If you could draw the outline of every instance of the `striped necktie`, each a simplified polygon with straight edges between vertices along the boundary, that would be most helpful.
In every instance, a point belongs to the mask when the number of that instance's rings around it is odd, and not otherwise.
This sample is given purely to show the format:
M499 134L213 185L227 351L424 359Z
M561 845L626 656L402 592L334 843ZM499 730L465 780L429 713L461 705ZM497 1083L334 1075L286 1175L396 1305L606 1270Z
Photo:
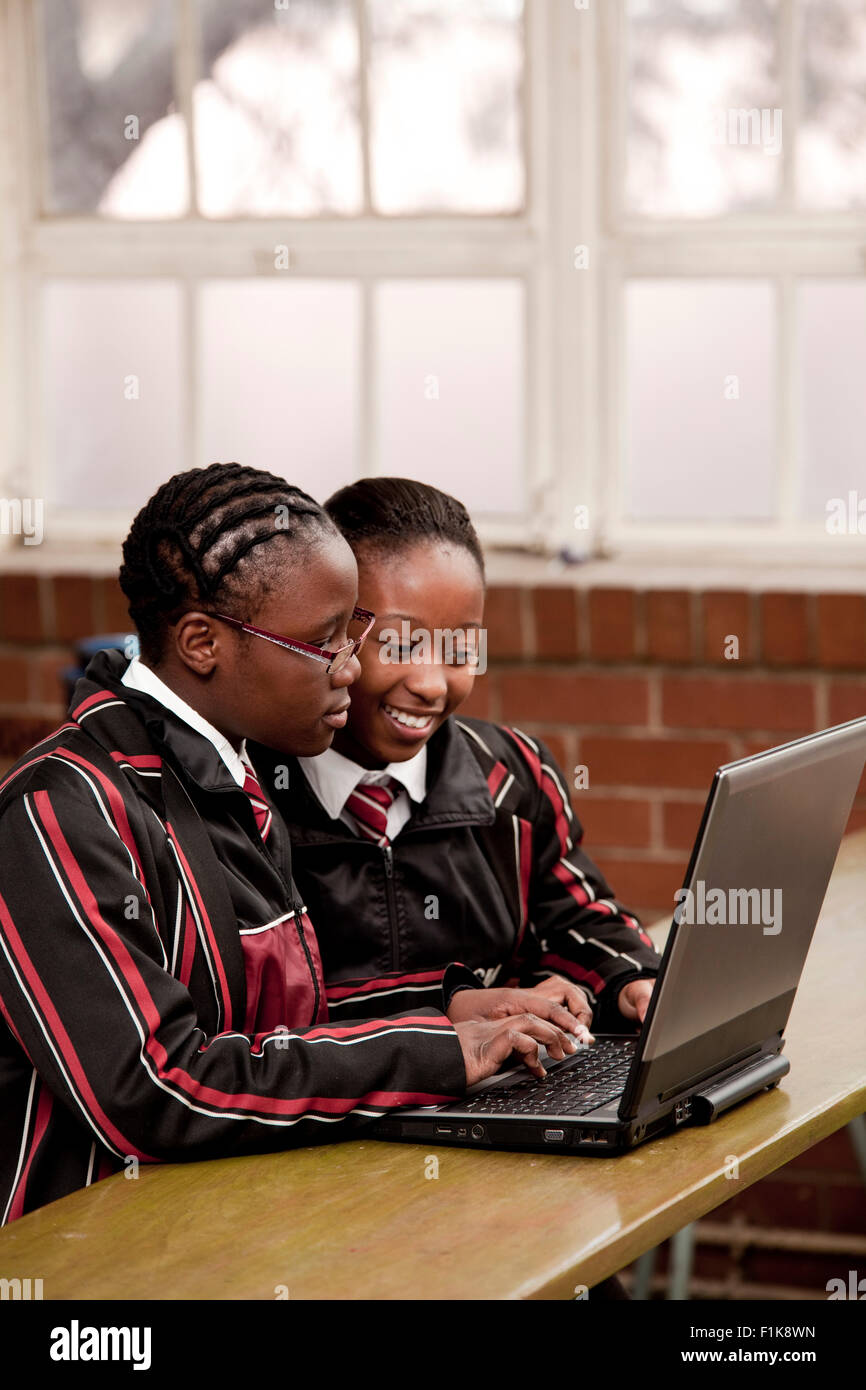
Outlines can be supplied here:
M243 790L248 796L253 808L258 829L263 841L267 841L273 819L271 809L265 799L258 779L251 765L243 758L245 774Z
M387 813L400 789L399 783L389 777L386 783L379 785L359 782L354 791L350 793L344 807L351 815L358 825L361 835L376 842L383 847L387 846L390 842L387 835Z

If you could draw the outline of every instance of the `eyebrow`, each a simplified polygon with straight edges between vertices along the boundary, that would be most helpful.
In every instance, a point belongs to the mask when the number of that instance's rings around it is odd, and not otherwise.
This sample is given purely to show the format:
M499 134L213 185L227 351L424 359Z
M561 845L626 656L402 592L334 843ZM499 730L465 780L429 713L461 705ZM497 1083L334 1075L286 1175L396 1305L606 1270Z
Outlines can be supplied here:
M376 613L377 623L382 623L390 620L397 619L405 620L414 625L424 626L419 624L417 619L406 614L398 613L382 614ZM451 630L458 630L466 628L479 628L483 625L481 621L471 620L457 625L457 628Z

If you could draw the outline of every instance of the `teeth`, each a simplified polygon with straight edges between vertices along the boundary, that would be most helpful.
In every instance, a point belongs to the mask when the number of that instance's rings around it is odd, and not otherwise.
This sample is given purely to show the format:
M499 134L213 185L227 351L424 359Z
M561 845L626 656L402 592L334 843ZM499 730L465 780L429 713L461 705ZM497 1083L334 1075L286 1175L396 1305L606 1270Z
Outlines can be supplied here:
M410 716L386 704L384 706L387 713L400 724L413 729L424 729L431 723L432 716L423 717Z

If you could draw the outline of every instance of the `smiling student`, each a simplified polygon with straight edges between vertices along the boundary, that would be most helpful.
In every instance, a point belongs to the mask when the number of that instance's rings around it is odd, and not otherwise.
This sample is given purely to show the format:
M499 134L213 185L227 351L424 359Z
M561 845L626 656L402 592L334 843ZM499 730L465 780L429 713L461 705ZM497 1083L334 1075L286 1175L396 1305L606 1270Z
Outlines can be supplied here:
M575 1021L564 1008L535 1004L531 1016L512 998L507 1018L481 1017L490 1002L467 969L448 963L424 973L424 996L407 995L406 1012L343 1009L335 1023L329 1013L316 932L293 881L290 839L247 750L248 739L264 742L282 758L318 756L345 727L350 688L359 674L358 654L374 615L357 609L357 569L350 548L318 503L276 476L232 463L171 477L138 513L124 546L120 581L140 638L140 658L100 651L76 686L67 721L19 760L0 783L0 1211L3 1223L117 1170L145 1162L209 1158L344 1137L391 1106L457 1097L516 1051L538 1075L538 1042L561 1058L574 1049ZM376 981L374 992L393 1003L388 982ZM453 992L460 1006L448 1017Z
M496 999L503 984L520 984L520 999L541 995L564 1003L586 1025L605 1032L629 1031L643 1021L660 959L636 917L617 902L599 870L580 848L582 831L571 810L563 775L543 744L515 728L455 716L472 687L483 649L484 566L479 541L463 504L431 486L402 478L375 478L344 487L324 505L356 554L360 599L377 612L346 723L322 757L292 759L275 798L291 830L298 887L317 922L332 1017L394 998L405 1008L410 988L418 1000L433 996L437 986L423 972L455 958L470 966ZM403 993L383 993L376 977L402 971ZM261 748L262 765L277 761Z

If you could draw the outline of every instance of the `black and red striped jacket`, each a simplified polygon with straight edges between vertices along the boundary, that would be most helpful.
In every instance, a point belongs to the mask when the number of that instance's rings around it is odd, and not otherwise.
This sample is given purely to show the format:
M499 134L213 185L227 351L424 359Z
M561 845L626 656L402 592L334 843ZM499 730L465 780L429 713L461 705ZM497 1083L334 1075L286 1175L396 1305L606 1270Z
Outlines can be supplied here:
M259 745L251 745L259 771L290 829L295 877L317 926L332 1017L353 1012L363 992L378 992L377 978L390 971L415 971L457 959L473 969L486 986L516 981L530 986L552 972L568 976L586 990L594 1005L594 1026L600 1031L632 1031L618 1009L617 994L628 980L656 976L661 960L636 916L617 902L599 869L580 848L583 832L572 811L563 777L545 746L518 730L483 721L451 717L428 742L427 795L388 848L356 836L347 825L328 816L295 760L284 760Z
M459 1039L442 1011L456 984L477 981L459 966L369 983L368 1001L330 1023L317 939L292 878L288 832L276 815L265 847L258 832L252 806L209 741L152 698L121 684L127 661L119 652L101 652L76 687L67 722L21 758L0 783L0 1213L3 1223L121 1168L140 1162L198 1159L348 1137L370 1118L402 1103L433 1103L463 1094L466 1078ZM376 995L388 1003L378 1015Z

